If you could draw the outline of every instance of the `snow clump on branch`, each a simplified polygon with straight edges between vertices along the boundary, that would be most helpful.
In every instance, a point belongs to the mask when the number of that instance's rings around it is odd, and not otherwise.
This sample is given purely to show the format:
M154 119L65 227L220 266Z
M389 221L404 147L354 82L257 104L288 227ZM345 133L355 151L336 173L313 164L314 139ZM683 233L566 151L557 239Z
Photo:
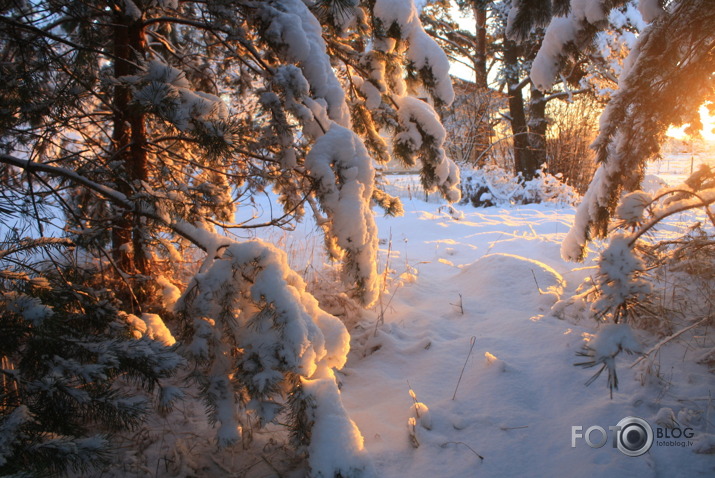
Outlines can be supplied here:
M334 123L326 134L318 139L306 158L305 164L309 172L317 181L317 194L323 209L333 223L325 230L329 253L338 259L343 253L349 257L343 271L347 278L354 281L364 304L371 305L377 300L378 282L375 259L377 255L377 230L370 204L372 195L375 172L370 163L370 159L363 143L353 132Z
M435 83L430 89L437 102L450 106L454 99L454 93L449 75L449 62L445 54L436 42L425 31L421 24L417 10L412 0L377 0L374 9L374 15L384 25L385 30L389 30L395 26L399 29L399 37L407 43L407 58L412 64L411 66L421 74L426 75ZM393 50L388 45L396 46L395 42L388 41L380 46L379 49ZM401 78L397 82L402 82Z
M289 267L286 253L269 244L257 240L230 244L219 257L210 260L192 280L176 307L183 319L187 333L187 352L204 370L196 376L201 383L211 418L220 424L217 436L219 445L228 446L249 433L248 422L252 416L263 425L275 421L283 411L292 416L311 415L305 426L311 427L305 434L310 437L308 464L320 476L334 476L340 472L367 468L369 464L364 454L362 436L343 408L333 370L346 363L350 337L344 325L335 317L321 310L316 299L308 293L303 279ZM340 460L327 460L335 451L339 446ZM327 422L333 432L330 440L325 439Z

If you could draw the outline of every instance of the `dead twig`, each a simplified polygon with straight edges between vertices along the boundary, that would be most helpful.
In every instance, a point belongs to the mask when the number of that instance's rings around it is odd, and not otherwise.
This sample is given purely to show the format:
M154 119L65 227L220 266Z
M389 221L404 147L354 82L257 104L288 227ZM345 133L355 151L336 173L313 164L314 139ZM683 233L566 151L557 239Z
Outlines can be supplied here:
M468 360L471 355L476 341L476 337L472 336L470 340L470 348L464 364L462 369L453 395L452 400L456 400L456 395L463 376L464 371L465 371Z

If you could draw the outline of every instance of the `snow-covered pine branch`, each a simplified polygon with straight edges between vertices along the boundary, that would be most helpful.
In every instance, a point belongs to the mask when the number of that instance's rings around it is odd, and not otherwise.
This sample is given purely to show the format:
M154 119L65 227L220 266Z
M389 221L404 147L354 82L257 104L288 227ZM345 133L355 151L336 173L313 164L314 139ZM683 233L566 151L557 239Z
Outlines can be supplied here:
M312 152L306 156L306 171L318 184L317 196L328 220L322 224L331 254L344 259L344 278L365 305L371 305L377 297L377 282L375 276L376 239L374 221L368 208L359 205L384 196L373 192L374 174L372 162L364 142L368 141L378 153L384 148L382 139L377 138L372 120L362 118L365 140L352 131L352 122L345 96L330 59L320 23L302 1L292 0L288 2L265 2L257 13L264 27L264 38L286 63L296 65L299 69L277 69L271 80L272 86L286 98L288 110L298 119L305 134L315 142ZM424 102L408 96L426 92L440 105L450 105L454 96L448 74L449 65L445 55L421 27L413 2L376 2L372 13L377 25L401 32L393 39L378 27L375 33L375 48L362 53L363 65L367 65L368 78L359 76L364 67L347 66L354 84L365 98L364 106L374 109L382 106L381 94L387 94L396 110L399 124L395 150L399 150L401 132L411 128L419 137L410 145L410 163L417 151L422 152L424 185L430 190L439 188L451 202L459 199L458 170L443 151L444 131L434 110ZM407 68L401 67L401 60L388 65L383 59L390 55L406 56ZM347 11L339 28L349 28L354 22ZM348 178L344 175L353 166L358 170ZM344 225L355 224L356 217L361 220L356 229ZM408 86L408 77L416 77Z
M451 203L460 199L458 167L447 156L443 147L445 134L437 113L427 101L431 100L436 108L448 107L454 101L454 93L449 76L449 63L447 57L435 41L425 32L413 1L406 2L395 0L378 0L374 7L375 39L374 49L377 54L370 57L369 65L372 70L372 77L389 96L397 112L398 124L393 142L396 156L406 164L415 165L415 157L420 157L422 161L421 176L423 185L427 191L439 190ZM406 55L407 63L395 61L394 56Z
M191 85L182 71L153 58L146 64L143 72L139 75L120 79L136 88L133 95L135 102L169 121L180 131L194 131L199 128L216 131L217 138L221 123L225 123L229 118L227 106L221 99L214 95L192 89ZM222 140L230 143L232 139L228 131L220 135Z
M51 177L64 179L86 187L101 195L106 200L113 202L116 206L130 210L134 210L136 205L123 194L107 186L93 181L82 175L68 169L22 159L6 154L0 154L0 163L11 165L34 174L39 172L46 173ZM188 240L205 251L216 252L226 245L229 240L220 238L215 232L208 231L205 227L198 227L182 220L178 220L150 205L145 204L145 207L137 211L140 215L157 221L170 228L176 233Z
M196 378L206 392L205 397L212 419L220 424L217 434L219 446L230 445L250 433L250 424L257 422L263 425L276 421L281 413L298 414L286 408L309 409L312 418L301 425L307 428L301 432L311 439L300 445L308 446L308 462L315 476L351 476L368 466L363 450L362 437L342 407L333 369L344 366L349 348L349 335L343 324L335 317L321 310L316 300L306 290L304 281L288 265L286 253L267 243L253 241L232 244L193 278L175 308L184 316L186 351L203 368ZM289 395L301 398L286 401ZM334 459L336 451L341 459Z
M326 436L328 427L338 426L341 431L339 452L343 459L334 460L335 449L322 438L309 446L309 466L327 477L339 472L357 473L370 466L364 455L361 435L340 404L339 393L332 369L344 366L349 348L349 336L345 327L337 318L321 310L316 300L306 290L304 281L288 266L286 254L270 244L259 241L237 243L206 229L145 209L138 212L161 222L208 252L207 258L201 270L190 282L175 308L183 317L187 334L181 339L188 357L205 368L196 378L201 385L212 419L220 424L217 434L218 444L224 446L236 442L251 418L262 424L273 422L284 409L287 392L299 394L310 409L318 436ZM78 181L122 205L127 201L122 195L86 179L78 179L75 173L46 165L38 165L3 154L5 162L36 172L41 171ZM25 315L30 320L40 323L53 312L30 297L7 297L9 310ZM126 322L141 335L154 336L168 343L174 342L161 323L157 326L154 314L144 314L141 319L129 314ZM349 199L344 206L338 197L325 201L347 209L357 204ZM342 164L348 183L351 174L358 169ZM351 132L334 124L338 135ZM331 135L325 135L325 144L330 144ZM357 235L370 236L366 231L357 231ZM245 413L246 422L239 417ZM355 152L348 151L348 159Z
M599 267L595 282L600 296L592 305L592 310L595 316L617 323L626 321L626 311L631 304L644 300L645 296L650 292L650 284L641 277L645 269L644 263L634 249L634 245L629 235L616 235L611 238L608 246L600 255L598 262Z
M587 383L593 382L603 370L608 370L608 384L612 391L618 387L615 358L622 350L628 353L641 352L632 334L631 327L646 323L657 330L670 332L670 338L677 337L680 333L672 334L673 321L661 312L654 315L653 311L666 305L657 303L664 294L652 292L658 285L658 270L674 271L676 279L668 275L668 283L688 287L679 282L677 269L673 264L682 263L685 257L702 248L709 250L713 244L709 235L696 224L680 239L648 243L645 236L669 216L689 210L702 209L715 226L715 216L709 208L715 203L715 176L708 166L704 166L681 186L674 188L666 187L654 195L639 190L624 195L616 211L618 232L612 232L608 243L597 259L598 271L593 280L593 286L586 292L554 307L553 312L560 314L568 306L589 296L593 297L589 313L602 325L595 340L585 344L584 351L577 354L590 359L576 365L591 367L601 364L601 368ZM686 277L696 283L704 278L700 274L692 272ZM701 319L691 326L685 327L683 331L702 325L706 320Z
M306 168L317 183L316 193L323 209L331 220L329 229L326 233L329 252L335 257L346 256L344 271L348 283L354 283L357 288L357 294L365 305L370 305L376 301L379 287L376 267L377 247L377 230L370 206L370 201L373 194L374 170L371 166L370 159L362 142L352 131L333 123L329 130L315 142L305 161Z
M454 99L454 93L449 75L449 63L445 54L433 39L424 31L413 0L377 0L373 11L376 24L376 50L386 55L405 52L407 60L406 70L399 64L389 71L386 80L396 95L403 95L411 89L413 94L422 95L421 89L432 97L437 106L450 106ZM406 78L420 80L407 83Z
M710 53L715 44L709 33L715 26L715 11L697 0L688 0L679 3L653 21L642 34L627 60L627 65L619 82L619 89L613 96L602 115L599 135L594 144L601 165L577 213L577 226L573 228L564 244L563 255L574 260L581 257L582 249L589 237L605 235L608 222L623 190L635 190L640 183L646 161L655 157L660 152L660 144L669 125L699 124L699 120L694 117L700 105L714 94L709 78L715 68L715 64Z
M628 324L620 323L606 323L591 340L584 344L583 350L577 353L579 357L584 357L584 361L573 365L590 368L600 365L600 369L586 382L587 386L594 382L605 369L607 373L607 384L612 399L614 390L618 390L618 380L616 364L616 357L623 352L627 354L642 353L642 349L631 328Z
M137 427L151 410L151 392L159 390L157 397L162 408L168 410L181 394L162 383L185 363L182 357L165 344L141 334L132 335L127 315L116 309L117 297L108 289L96 289L83 284L84 275L91 274L91 270L73 261L72 254L62 250L66 244L56 241L51 264L22 256L24 247L7 251L0 259L0 268L11 266L26 273L3 277L0 289L0 307L3 311L3 340L0 345L2 400L0 412L0 474L41 476L83 473L118 459L110 435ZM156 326L162 321L154 315L152 325ZM42 248L50 241L37 240ZM67 281L68 273L76 283Z
M313 476L357 475L365 466L360 435L342 407L332 369L342 367L348 347L347 332L335 317L322 312L297 275L288 269L285 254L268 244L252 241L239 243L216 232L216 227L240 228L235 215L252 209L253 196L273 187L283 208L278 218L249 220L245 227L280 224L301 217L304 202L314 210L334 256L342 258L345 286L365 305L374 304L379 286L376 270L377 236L371 202L376 199L393 212L401 210L396 199L376 190L373 160L385 162L391 153L383 133L415 132L412 155L424 154L426 184L440 189L450 200L457 200L458 175L443 149L444 133L435 110L453 101L446 57L422 29L413 2L340 0L319 3L295 0L184 2L99 2L97 9L75 9L61 0L55 11L35 3L14 4L1 14L0 37L10 58L34 58L34 62L2 65L1 105L11 113L2 117L2 183L11 191L5 197L29 197L28 215L42 234L42 224L51 222L67 233L87 259L102 265L101 280L117 284L122 319L128 334L148 342L151 336L170 344L174 336L160 323L158 310L170 314L186 278L193 246L206 252L205 260L179 302L187 332L175 342L201 368L203 391L219 424L219 443L226 444L238 439L239 414L270 422L295 395L313 424L315 441L299 443L308 453ZM34 311L38 324L54 317L32 300L13 301L18 311ZM40 213L42 202L65 213L59 220ZM342 431L334 443L327 435L335 426Z
M303 130L315 143L305 159L306 173L317 182L316 194L327 219L322 224L331 257L343 260L344 281L365 306L371 306L377 298L378 284L375 264L377 255L377 232L370 206L374 182L374 167L361 138L350 129L352 125L343 88L333 70L322 34L322 27L313 14L301 0L291 0L287 2L265 2L259 10L258 16L265 25L264 37L285 60L299 68L282 67L272 79L273 85L286 96L288 108L301 123Z
M564 242L562 253L565 258L576 260L582 259L585 245L592 236L604 236L622 191L636 190L642 178L645 163L658 154L665 132L670 125L699 124L696 114L699 106L712 97L714 93L709 77L715 69L711 53L715 41L709 33L715 28L715 12L706 0L685 0L674 2L664 9L658 0L639 1L639 10L648 24L636 41L620 75L618 89L613 95L602 115L599 135L592 146L597 152L600 166L578 210L575 224ZM595 33L607 26L609 10L627 2L590 2L571 0L568 15L553 18L547 29L547 36L531 70L532 79L542 88L551 84L569 49L590 49ZM516 6L515 16L521 6L522 2Z
M351 127L349 111L345 102L345 93L332 68L323 37L322 26L303 1L297 0L287 0L283 1L263 1L258 9L257 15L266 26L263 32L264 39L283 56L284 60L299 66L314 98L323 102L329 118L344 127ZM330 126L323 123L322 127L326 128Z
M419 99L407 96L394 99L399 107L398 114L399 128L395 140L395 153L407 164L415 164L415 158L420 157L422 161L421 179L423 187L429 192L439 189L442 194L451 202L457 202L461 196L461 192L457 187L460 181L459 170L455 163L447 156L444 147L446 132L435 112L430 105Z
M616 8L628 2L624 1L613 2L602 0L592 1L572 0L568 9L568 14L563 16L557 16L551 19L546 29L543 42L532 65L530 76L535 86L543 91L550 89L558 75L561 66L565 57L569 55L569 49L581 49L591 44L594 40L596 33L607 26L609 8ZM516 27L510 25L513 32Z

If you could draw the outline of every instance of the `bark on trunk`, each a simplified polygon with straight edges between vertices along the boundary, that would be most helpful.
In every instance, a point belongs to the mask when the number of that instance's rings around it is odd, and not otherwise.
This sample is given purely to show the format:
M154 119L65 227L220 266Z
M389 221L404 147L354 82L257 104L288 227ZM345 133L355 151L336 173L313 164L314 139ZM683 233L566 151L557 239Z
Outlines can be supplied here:
M527 180L533 172L529 173L531 166L531 151L529 145L529 134L523 94L518 73L519 70L518 65L519 53L517 44L507 40L505 43L504 58L506 73L508 101L510 116L510 122L513 136L514 170L515 175L521 173Z
M475 72L475 83L479 88L488 88L487 73L487 52L486 29L487 12L486 3L480 0L475 0L474 5L474 12L476 23L476 38L474 66Z
M531 92L531 97L529 109L529 119L528 123L529 133L530 162L528 166L529 170L529 179L535 175L537 169L540 169L543 164L547 162L546 153L546 132L547 128L546 113L546 99L543 93L532 85Z
M131 104L131 92L128 87L120 85L115 87L114 96L113 138L114 149L119 165L116 176L118 190L128 197L134 195L141 182L148 179L146 144L146 130L144 114ZM140 218L130 210L118 211L118 216L112 228L112 246L113 258L122 271L133 274L147 274L148 264L144 250ZM145 38L142 24L126 16L118 11L115 15L114 38L114 72L115 78L136 74L139 61L143 59L146 52Z

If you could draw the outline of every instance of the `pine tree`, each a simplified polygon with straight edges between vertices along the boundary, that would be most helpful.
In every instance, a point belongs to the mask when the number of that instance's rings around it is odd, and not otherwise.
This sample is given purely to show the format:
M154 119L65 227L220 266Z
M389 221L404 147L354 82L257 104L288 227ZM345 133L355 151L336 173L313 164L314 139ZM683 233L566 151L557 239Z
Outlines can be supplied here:
M169 344L138 333L134 328L129 317L118 309L119 302L111 290L92 283L91 277L97 273L74 263L66 239L8 237L2 244L0 279L0 307L3 311L0 323L0 384L0 476L51 476L80 473L116 461L113 433L135 429L153 407L154 391L157 405L168 410L181 392L161 382L173 374L184 360Z
M74 233L91 247L110 246L113 263L119 272L132 275L140 293L156 257L167 256L167 243L156 236L173 233L157 220L147 222L147 213L204 224L205 229L230 224L235 203L270 184L279 192L288 218L300 217L306 204L318 213L334 257L346 260L346 282L367 305L373 300L375 285L365 279L370 273L354 264L362 254L375 255L369 243L346 237L332 225L336 207L316 184L321 174L304 167L305 153L335 124L355 131L371 157L382 163L389 158L388 145L378 132L382 128L392 130L397 156L411 164L418 150L424 152L423 178L427 189L440 188L455 200L455 170L441 150L443 133L433 126L418 129L419 146L405 140L405 134L435 114L425 102L420 115L398 99L408 94L427 95L438 109L454 99L447 75L447 61L421 28L414 11L385 0L361 5L354 2L318 2L315 13L293 3L266 3L255 9L238 2L215 2L208 6L186 2L132 2L82 7L82 2L57 2L46 8L30 5L16 7L5 15L8 80L2 96L6 115L5 153L18 159L61 167L114 190L129 202L108 201L102 192L80 187L62 199ZM363 203L373 196L371 164L364 164L357 180L364 191L353 200ZM396 201L377 191L374 196L392 213L399 212ZM38 50L32 63L20 61L34 48ZM326 40L316 17L325 22ZM374 228L365 211L365 228ZM335 191L347 195L340 182Z
M587 383L593 382L604 370L608 370L608 386L612 391L618 387L615 359L621 352L640 353L640 348L631 331L632 326L642 325L645 317L650 318L652 332L661 332L674 326L670 320L648 310L653 281L649 276L659 269L671 271L674 262L699 250L698 258L712 256L709 237L698 222L680 239L651 244L643 239L663 219L686 210L703 208L710 223L715 224L711 209L715 201L715 185L712 171L706 165L677 188L664 188L654 195L639 190L647 162L657 157L669 126L689 123L692 133L703 128L697 111L702 104L710 105L715 99L712 77L715 67L714 48L715 10L710 0L685 0L669 2L644 0L637 3L645 24L620 71L617 89L613 92L601 117L599 134L592 146L598 157L599 167L577 211L575 222L562 245L562 257L582 261L588 241L594 237L608 237L609 241L598 259L598 270L592 287L568 302L590 299L592 315L603 325L594 340L578 354L586 359L577 365L588 367L600 366L599 370ZM535 5L550 6L551 1L522 1L512 26L513 35L522 36L536 24L547 25L546 36L551 35L550 48L539 51L530 75L541 88L547 88L561 67L571 58L592 51L597 32L616 25L608 25L613 9L628 8L627 1L564 2L558 9L559 18L532 16ZM691 323L654 347L651 352L659 349L662 344L688 330L706 326L713 318L690 307L679 323ZM689 283L704 280L696 274L680 276L668 276L668 284L682 280Z
M564 244L563 255L571 259L582 259L586 242L593 237L604 237L608 231L608 224L617 206L622 192L636 190L640 184L646 162L657 156L667 128L671 125L690 124L692 131L700 130L699 105L711 103L715 97L715 90L709 78L714 70L712 54L713 42L711 33L715 20L715 14L708 0L683 0L665 5L656 1L639 1L639 9L647 24L626 61L618 82L618 89L612 96L602 116L600 133L594 145L600 166L578 211L576 223ZM560 36L549 52L542 52L543 61L536 65L531 75L543 78L540 86L546 88L559 67L571 56L591 49L596 32L608 27L608 12L627 3L621 2L596 2L586 10L571 3L570 9L562 8L557 12L568 16L554 18L550 24L569 24L569 35ZM535 24L543 24L551 18L532 17L526 8L512 27L515 34L522 35Z
M592 85L584 80L599 81L608 72L605 68L593 69L587 79L585 57L569 63L570 73L561 77L559 82L551 84L542 92L529 76L529 69L536 56L543 41L544 31L537 25L518 41L508 34L511 8L517 3L510 0L498 1L480 1L456 1L462 11L473 13L477 35L459 30L450 20L449 11L443 2L435 2L426 8L423 17L430 27L430 32L451 56L472 68L478 85L488 86L491 73L491 84L497 90L504 92L508 114L503 116L511 130L513 165L514 174L528 180L534 176L544 163L548 163L546 140L549 123L547 115L549 103L558 100L571 100L576 95L593 93ZM477 116L485 119L485 125L478 130L484 135L477 158L489 151L489 140L496 112L489 110L500 104L493 94L486 94L478 88L481 107L477 108ZM599 60L597 56L588 61Z
M348 350L347 332L338 320L322 311L299 277L288 268L285 253L261 241L242 242L217 231L287 225L311 211L324 233L329 254L342 263L344 288L365 307L375 303L380 285L376 271L377 233L371 203L376 201L390 214L401 213L399 201L376 188L374 162L385 162L393 155L409 165L420 164L423 186L440 191L451 201L459 200L459 172L444 150L445 132L436 113L454 100L446 57L423 29L413 3L394 0L293 0L192 2L172 0L132 0L94 2L59 0L51 2L16 2L0 8L3 83L0 87L2 208L12 215L10 226L35 238L61 237L76 247L79 265L98 264L94 281L108 281L116 290L116 315L140 327L176 315L180 350L193 364L211 419L218 424L218 443L225 446L241 439L243 423L269 423L292 407L310 411L310 422L318 434L323 415L339 412L341 427L353 442L344 464L326 465L324 451L303 442L314 476L353 475L366 467L360 454L359 435L343 411L332 369L342 367ZM283 211L263 222L234 223L236 208L250 207L251 197L269 188L276 192ZM200 249L206 256L194 275L180 263ZM103 297L84 276L77 287L96 301ZM13 426L21 416L8 415L7 426Z

